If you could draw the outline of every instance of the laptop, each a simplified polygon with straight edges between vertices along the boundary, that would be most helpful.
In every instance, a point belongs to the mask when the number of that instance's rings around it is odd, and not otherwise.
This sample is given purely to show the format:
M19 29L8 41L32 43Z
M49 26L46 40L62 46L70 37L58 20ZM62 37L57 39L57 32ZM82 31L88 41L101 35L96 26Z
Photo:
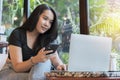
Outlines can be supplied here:
M109 71L110 57L111 50L112 44L112 39L108 37L94 36L90 35L76 34L71 34L70 45L69 55L68 66L68 71Z

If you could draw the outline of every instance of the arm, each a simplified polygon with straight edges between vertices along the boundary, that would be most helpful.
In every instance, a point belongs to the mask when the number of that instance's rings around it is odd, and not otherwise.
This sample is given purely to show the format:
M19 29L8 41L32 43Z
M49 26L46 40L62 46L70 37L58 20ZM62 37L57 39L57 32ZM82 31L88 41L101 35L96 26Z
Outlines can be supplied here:
M9 46L10 54L11 62L12 62L14 70L17 72L24 72L29 70L33 65L33 63L36 64L40 62L44 62L48 60L48 56L47 58L46 54L51 52L53 51L45 51L45 48L43 48L39 51L37 55L32 58L32 62L31 63L31 59L29 59L25 61L23 61L22 56L22 51L20 47L12 45Z
M59 70L66 70L66 66L61 60L57 52L56 50L55 55L51 56L51 59L50 57L51 61L58 71Z
M21 49L22 43L21 41L23 40L20 40L25 38L21 35L25 35L23 33L25 32L23 31L18 28L17 28L14 30L13 31L9 37L8 41L9 43L9 47L8 45L10 55L10 59L13 66L13 69L17 72L25 72L29 70L32 66L31 60L30 59L26 61L23 62L22 56L23 58L22 51L22 47Z
M22 57L22 52L21 48L13 45L9 45L9 49L11 60L13 67L16 72L24 72L29 70L32 66L31 60L30 59L26 61L23 62Z

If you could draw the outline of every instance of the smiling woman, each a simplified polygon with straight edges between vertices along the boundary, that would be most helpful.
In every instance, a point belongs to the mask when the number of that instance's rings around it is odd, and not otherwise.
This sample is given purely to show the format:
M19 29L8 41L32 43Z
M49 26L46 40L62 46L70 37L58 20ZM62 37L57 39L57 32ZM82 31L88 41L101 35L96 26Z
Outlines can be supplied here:
M21 73L26 73L28 74L27 78L30 80L34 80L38 79L43 80L45 79L44 73L46 72L50 72L52 65L53 64L57 70L66 70L66 67L60 59L56 50L53 55L49 56L47 56L45 55L54 51L52 50L46 50L45 47L51 43L54 43L54 41L57 37L57 17L55 12L52 8L45 4L40 4L42 5L37 6L33 12L32 12L30 16L22 26L15 29L13 31L10 36L8 40L9 44L9 54L10 52L9 59L11 60L11 64L10 62L9 65L5 65L10 68L4 71L6 72L2 71L0 74L0 78L2 78L5 80L18 80L17 76L24 75ZM7 77L4 76L3 73L7 73ZM24 80L24 78L24 77L21 76L22 79L19 80ZM14 75L16 77L11 77ZM11 78L11 79L9 78L10 76ZM11 68L12 66L12 70Z
M37 28L36 31L37 29L39 33L43 33L50 29L53 21L54 19L54 15L50 10L46 10L41 14L36 27Z

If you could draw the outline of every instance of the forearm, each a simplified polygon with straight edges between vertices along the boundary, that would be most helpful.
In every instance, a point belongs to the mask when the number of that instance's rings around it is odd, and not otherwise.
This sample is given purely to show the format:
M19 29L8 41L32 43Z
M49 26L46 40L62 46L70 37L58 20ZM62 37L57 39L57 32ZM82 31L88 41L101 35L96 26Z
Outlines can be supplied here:
M57 67L59 65L63 65L63 63L57 54L55 54L51 59L52 62L55 67Z
M33 65L33 62L32 64L31 59L29 59L26 61L17 63L17 64L13 66L15 67L13 67L16 72L25 72L29 70L30 70Z

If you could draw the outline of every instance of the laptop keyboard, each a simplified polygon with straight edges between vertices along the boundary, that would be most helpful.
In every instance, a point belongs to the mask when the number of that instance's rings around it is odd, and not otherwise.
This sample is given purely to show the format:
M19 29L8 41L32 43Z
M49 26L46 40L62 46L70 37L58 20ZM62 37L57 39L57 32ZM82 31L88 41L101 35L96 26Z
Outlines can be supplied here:
M108 74L109 77L120 77L120 71L109 71Z

